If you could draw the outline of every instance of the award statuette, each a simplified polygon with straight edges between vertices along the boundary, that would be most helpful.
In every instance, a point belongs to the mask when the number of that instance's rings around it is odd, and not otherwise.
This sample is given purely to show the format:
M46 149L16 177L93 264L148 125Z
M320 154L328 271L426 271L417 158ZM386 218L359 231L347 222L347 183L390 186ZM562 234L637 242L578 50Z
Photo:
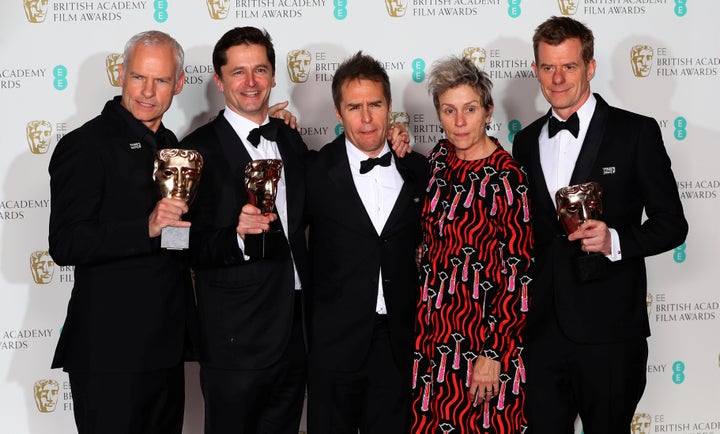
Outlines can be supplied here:
M162 149L157 152L154 167L153 177L162 197L184 200L189 206L195 197L203 165L203 159L199 152L194 150L178 149ZM189 228L167 226L162 229L161 238L161 248L176 250L188 249L189 245Z
M564 187L558 190L555 196L557 208L557 214L562 225L568 235L574 232L588 219L598 220L602 214L602 187L595 181L581 184ZM576 271L579 279L585 281L600 278L605 274L607 266L607 260L604 254L597 252L581 255L576 258Z
M278 183L281 177L283 162L278 159L264 159L262 160L253 160L246 165L244 179L249 203L260 209L263 214L272 213L274 209ZM269 230L259 234L247 234L244 239L245 249L245 254L252 257L261 258L275 256L279 245L286 244L282 230L277 220L271 223Z

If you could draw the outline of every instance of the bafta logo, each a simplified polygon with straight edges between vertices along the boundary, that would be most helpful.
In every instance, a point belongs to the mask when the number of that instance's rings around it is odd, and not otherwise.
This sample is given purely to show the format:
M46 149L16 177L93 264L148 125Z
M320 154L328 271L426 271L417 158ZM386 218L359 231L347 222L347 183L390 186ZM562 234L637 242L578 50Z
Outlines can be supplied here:
M48 0L23 0L23 5L27 20L31 23L40 23L44 22L47 14L48 4Z
M633 417L631 423L631 428L632 434L650 434L651 416L646 413L636 413Z
M59 384L57 381L50 379L43 379L35 382L33 386L33 395L38 411L42 413L49 413L55 410L58 402L59 392Z
M206 4L211 18L214 20L223 20L227 18L229 10L230 0L206 0Z
M55 264L48 251L35 251L30 256L30 266L33 279L36 284L46 284L51 283L54 272Z
M264 214L275 212L275 204L277 193L278 183L282 175L283 161L278 159L263 159L261 160L254 160L246 164L244 175L244 183L248 198L248 203L257 207ZM252 257L263 258L268 258L278 254L282 246L286 246L287 242L284 236L282 228L277 220L270 224L270 229L260 234L245 234L245 254Z
M408 0L385 0L386 9L389 16L394 17L402 17L406 14L407 8Z
M408 113L404 112L392 112L390 115L389 125L394 126L400 124L404 125L409 132L409 117Z
M478 47L466 47L462 53L462 57L471 60L474 64L479 70L484 70L485 61L487 56L485 49Z
M290 50L286 57L288 74L292 82L297 83L302 83L306 82L310 74L311 58L311 54L309 51L302 49Z
M48 152L51 142L52 127L49 121L43 120L32 120L26 124L26 136L30 151L34 154L44 154Z
M653 296L652 294L648 292L646 298L646 305L648 313L648 315L650 315L652 308L653 300Z
M577 11L579 0L558 0L559 8L562 14L566 16L570 15L574 15Z
M652 47L648 45L634 45L631 50L631 62L633 73L636 77L647 77L650 75L654 53L654 51Z
M107 74L110 84L114 87L120 87L120 69L123 62L123 53L110 53L106 58L106 70Z
M162 197L183 200L189 205L193 202L197 192L204 162L200 153L195 150L169 148L157 151L154 164L153 179ZM161 238L161 248L186 250L189 246L189 228L167 226L162 229Z

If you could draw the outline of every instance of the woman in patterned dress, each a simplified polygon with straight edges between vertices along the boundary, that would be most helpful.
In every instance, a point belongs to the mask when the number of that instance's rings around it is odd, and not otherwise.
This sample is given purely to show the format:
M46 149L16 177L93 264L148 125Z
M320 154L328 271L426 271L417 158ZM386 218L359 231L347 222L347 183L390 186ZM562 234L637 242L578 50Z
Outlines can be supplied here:
M528 307L528 270L531 259L532 237L525 175L516 161L502 148L497 139L486 134L492 114L491 80L468 59L452 57L435 64L429 77L428 88L447 138L440 141L429 154L433 174L426 195L422 221L424 233L420 262L421 282L416 321L415 363L413 369L413 433L520 433L524 431L525 419L523 411L525 374L522 359L522 338Z

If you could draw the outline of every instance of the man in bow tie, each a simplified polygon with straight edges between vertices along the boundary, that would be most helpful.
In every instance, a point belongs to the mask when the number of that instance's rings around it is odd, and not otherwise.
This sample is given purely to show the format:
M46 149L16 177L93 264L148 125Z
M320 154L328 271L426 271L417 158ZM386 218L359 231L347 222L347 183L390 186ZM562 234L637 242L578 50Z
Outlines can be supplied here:
M310 368L308 382L308 431L314 434L353 434L358 432L382 434L408 432L414 308L418 281L415 252L421 240L420 217L425 188L429 178L427 162L422 155L413 152L401 160L395 158L386 140L392 103L388 75L379 62L359 52L341 64L333 77L332 92L337 118L344 128L344 134L325 146L308 161L306 180L310 267L313 283L308 299L309 311Z
M229 433L253 434L258 433L297 434L303 407L307 364L303 333L302 294L307 289L305 227L303 219L305 158L307 148L298 132L280 120L268 117L270 93L275 84L275 53L271 38L265 31L252 27L231 29L221 37L213 51L214 80L224 95L226 106L213 121L201 127L182 140L181 146L198 150L204 158L205 166L196 199L188 215L191 222L190 253L194 271L201 332L200 372L205 408L205 433ZM274 212L262 213L258 206L250 204L245 182L245 168L250 161L265 159L282 160ZM275 239L263 249L251 249L264 231L270 231L266 240Z
M533 40L535 58L533 68L551 111L516 134L512 152L527 172L530 186L536 253L531 307L526 330L526 347L523 353L527 375L527 408L529 431L535 434L572 434L575 418L580 415L585 433L629 434L633 413L644 391L649 328L646 304L645 258L674 248L683 242L688 229L671 166L657 122L651 118L609 106L599 95L590 93L590 82L596 70L593 33L585 25L569 17L551 17L536 29ZM557 216L555 193L560 187L596 181L603 189L602 220L588 219L572 234L566 235ZM577 272L577 258L594 252L602 263L602 272L589 279Z

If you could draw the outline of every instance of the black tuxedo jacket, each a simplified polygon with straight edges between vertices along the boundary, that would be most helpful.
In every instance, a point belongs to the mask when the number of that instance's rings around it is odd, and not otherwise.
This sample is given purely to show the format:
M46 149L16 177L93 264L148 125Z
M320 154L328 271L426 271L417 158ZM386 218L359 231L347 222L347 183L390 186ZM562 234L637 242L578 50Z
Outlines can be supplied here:
M151 239L148 234L148 218L160 196L152 179L154 154L146 135L152 133L119 105L119 100L107 102L102 114L62 138L53 153L49 167L52 202L49 229L50 254L58 265L75 265L74 284L65 321L52 365L70 371L117 372L140 372L175 366L183 361L183 350L189 348L186 338L193 329L194 304L189 268L183 252L161 250L159 238ZM175 136L161 126L170 147L178 145Z
M543 321L554 321L550 314L555 310L561 330L568 338L578 343L605 343L645 337L650 335L646 305L646 284L645 257L661 253L680 245L684 240L688 230L670 161L665 149L659 127L654 119L609 106L597 93L597 104L571 178L571 185L594 181L603 187L603 221L618 232L622 259L616 262L607 261L607 271L602 278L585 282L579 281L574 271L574 258L582 254L578 241L569 242L557 218L553 192L548 192L540 162L539 134L550 113L532 123L516 135L513 144L513 155L528 171L536 251L533 302L526 329L528 337L541 328ZM648 216L643 222L643 210Z
M191 204L187 219L192 222L190 242L191 261L195 274L196 291L200 323L201 342L200 361L207 366L226 369L257 369L269 366L277 361L288 343L293 322L293 311L295 292L293 257L304 288L307 263L307 251L303 218L304 180L304 166L307 149L299 134L278 119L269 119L279 124L279 133L276 141L283 161L287 195L289 246L272 259L245 258L238 245L236 229L241 208L249 201L244 184L244 168L251 159L240 139L225 118L222 110L215 120L199 128L182 140L180 147L198 150L205 161L195 201Z
M343 134L314 154L308 163L306 179L310 261L313 284L310 296L310 351L311 363L338 370L356 370L366 358L370 345L375 319L379 272L382 267L384 297L388 311L387 320L395 359L399 368L409 368L412 355L414 313L419 289L419 276L415 260L415 252L421 240L420 215L429 173L427 161L421 154L413 153L399 159L394 157L396 165L404 181L401 191L381 234L377 233L355 188L345 147L345 136Z

